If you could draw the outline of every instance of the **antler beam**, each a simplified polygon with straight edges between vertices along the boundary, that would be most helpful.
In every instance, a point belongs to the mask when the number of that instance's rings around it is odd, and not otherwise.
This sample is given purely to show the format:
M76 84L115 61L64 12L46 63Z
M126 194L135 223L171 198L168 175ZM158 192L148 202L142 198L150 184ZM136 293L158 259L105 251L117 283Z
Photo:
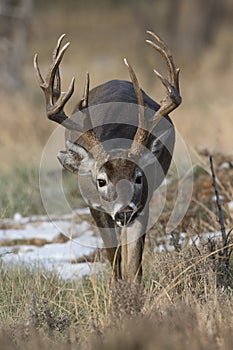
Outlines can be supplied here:
M61 83L59 67L63 57L70 44L69 42L62 47L61 48L62 41L66 34L62 34L59 38L53 53L52 62L45 79L42 76L38 63L38 55L34 55L34 66L39 84L44 93L46 102L46 112L49 119L59 124L70 130L81 132L81 138L84 142L85 146L92 152L94 157L101 161L107 160L108 156L93 130L88 109L88 103L90 79L87 72L83 98L79 105L79 109L84 111L85 115L85 125L88 126L88 130L84 132L81 127L65 114L64 109L65 105L72 95L74 91L75 78L73 76L67 92L61 92Z
M150 134L160 120L165 116L166 116L181 104L182 100L180 95L179 84L179 74L180 70L176 67L174 63L173 58L169 49L165 42L157 35L150 31L146 31L155 41L147 40L145 41L163 56L168 68L169 77L168 79L161 75L158 71L154 69L155 73L165 87L167 92L165 96L161 102L160 108L155 112L151 125L146 125L148 124L145 117L143 98L142 91L139 85L138 80L134 71L125 58L124 61L128 69L137 99L139 107L139 121L137 130L135 134L133 142L131 147L130 154L139 155L142 149L142 145L146 145L146 143Z

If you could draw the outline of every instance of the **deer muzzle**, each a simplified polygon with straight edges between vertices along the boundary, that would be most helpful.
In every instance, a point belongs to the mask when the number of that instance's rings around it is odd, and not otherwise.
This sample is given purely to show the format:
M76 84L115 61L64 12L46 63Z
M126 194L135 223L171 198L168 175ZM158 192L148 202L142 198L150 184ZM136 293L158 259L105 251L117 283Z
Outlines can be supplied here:
M135 220L137 216L137 212L134 207L128 206L123 209L119 211L115 214L114 219L118 226L122 227L127 225Z

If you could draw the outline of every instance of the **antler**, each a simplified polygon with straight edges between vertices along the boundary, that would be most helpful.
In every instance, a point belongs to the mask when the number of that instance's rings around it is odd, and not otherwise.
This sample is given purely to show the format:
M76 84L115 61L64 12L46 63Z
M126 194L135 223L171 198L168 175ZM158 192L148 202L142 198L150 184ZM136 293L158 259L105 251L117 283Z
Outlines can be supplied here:
M69 42L61 48L61 43L66 34L62 34L58 40L57 45L53 53L53 60L45 79L43 78L38 65L38 56L39 55L35 54L34 59L34 66L39 84L44 93L46 102L46 112L49 119L63 125L66 129L81 131L77 124L67 117L64 111L64 107L66 103L72 95L74 90L74 86L75 78L73 77L67 92L63 93L61 91L61 83L60 79L59 66L65 52L70 44Z
M147 39L146 42L162 55L165 60L168 67L169 75L169 79L167 79L161 75L158 71L154 69L155 73L166 88L167 92L161 103L160 107L154 115L151 125L149 126L145 118L143 98L142 92L137 79L135 73L129 63L125 59L125 64L127 65L134 89L137 99L139 107L139 121L137 130L134 137L130 152L130 154L138 155L141 151L142 145L146 145L146 143L150 134L160 120L180 105L182 100L180 95L179 86L179 74L180 70L176 68L170 51L168 47L162 39L157 35L151 31L147 31L148 34L152 36L152 38L156 40L156 43Z
M169 79L167 79L161 75L158 71L154 69L154 72L160 80L165 87L167 91L167 93L161 102L161 105L158 111L154 115L152 128L154 127L160 118L166 116L181 104L182 100L180 95L179 82L179 75L180 69L175 67L172 55L168 47L164 41L157 35L150 31L146 31L150 36L158 42L156 43L147 39L146 42L162 55L165 60L168 67L169 75Z
M81 137L85 144L92 152L94 157L99 160L102 161L108 157L108 156L92 129L92 125L88 109L88 102L90 79L87 72L83 98L82 98L79 105L79 109L84 111L85 115L85 126L88 126L87 131L83 133L79 125L66 115L64 111L65 105L72 95L74 91L75 78L73 77L67 92L61 92L61 81L60 77L59 66L66 51L70 44L69 42L62 47L61 48L62 41L66 34L62 34L59 38L55 49L53 53L52 62L45 79L43 78L38 65L38 55L35 53L34 60L34 66L39 84L44 93L46 102L46 112L49 119L58 123L70 130L82 132Z
M133 154L139 154L141 149L141 145L145 144L148 138L147 123L145 116L144 108L144 104L142 92L141 88L140 88L138 80L135 73L133 69L129 63L125 58L124 62L128 68L132 83L134 88L135 94L137 98L139 111L138 126L135 134L134 137L131 148L129 152L129 156Z

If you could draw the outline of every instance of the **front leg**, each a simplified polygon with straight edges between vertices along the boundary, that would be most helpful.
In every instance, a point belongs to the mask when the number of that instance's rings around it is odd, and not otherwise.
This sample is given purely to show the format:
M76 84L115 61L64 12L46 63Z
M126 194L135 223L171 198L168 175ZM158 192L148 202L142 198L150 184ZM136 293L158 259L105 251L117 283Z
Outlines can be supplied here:
M137 283L141 284L142 272L142 257L148 220L148 211L145 207L144 214L139 216L134 223L121 229L121 234L122 256L122 280L130 280Z
M107 213L90 208L91 214L95 221L99 231L105 247L108 259L112 267L113 271L113 276L116 281L122 278L121 267L121 249L118 238L117 230L115 229L115 225L113 219Z
M142 256L144 247L145 237L145 233L135 241L127 245L127 270L126 275L127 273L127 279L133 280L133 282L135 282L139 284L141 283L142 275Z

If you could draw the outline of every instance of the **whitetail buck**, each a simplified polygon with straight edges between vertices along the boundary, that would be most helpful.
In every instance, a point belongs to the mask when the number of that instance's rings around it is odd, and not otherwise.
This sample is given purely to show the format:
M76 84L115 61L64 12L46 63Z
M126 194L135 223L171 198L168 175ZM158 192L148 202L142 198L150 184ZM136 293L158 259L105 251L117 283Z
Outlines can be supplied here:
M168 68L170 78L166 79L157 70L153 70L166 89L166 94L160 105L154 101L141 90L135 74L129 63L125 60L132 81L113 80L103 84L89 91L89 75L87 74L83 97L74 110L70 118L64 113L64 106L74 92L74 77L67 92L61 92L59 66L69 43L61 47L63 34L59 39L53 54L52 63L45 80L41 74L35 54L34 65L40 86L45 95L47 116L51 120L64 126L68 131L66 135L66 151L59 152L58 157L63 167L78 175L79 184L83 195L87 201L106 248L108 258L112 266L115 279L130 279L140 283L142 275L142 256L149 212L149 203L155 189L160 185L168 171L172 157L175 139L174 127L168 115L172 111L180 105L181 101L179 90L179 70L175 66L171 53L164 41L152 32L147 31L152 40L145 41L162 55ZM101 124L94 122L101 117Z

